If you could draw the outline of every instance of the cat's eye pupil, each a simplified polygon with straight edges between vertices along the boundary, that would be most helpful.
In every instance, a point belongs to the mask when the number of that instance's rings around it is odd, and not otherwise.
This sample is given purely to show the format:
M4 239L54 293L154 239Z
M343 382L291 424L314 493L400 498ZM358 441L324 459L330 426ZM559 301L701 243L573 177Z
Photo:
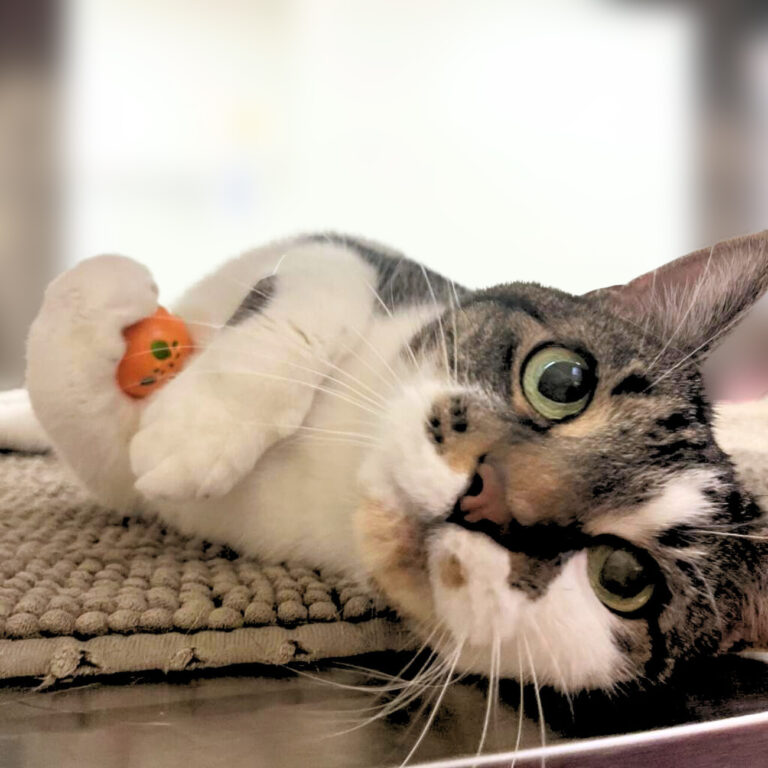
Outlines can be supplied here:
M557 360L551 362L542 369L538 384L538 391L545 397L557 403L571 403L579 401L590 392L592 384L591 378L588 371L575 361L565 360Z
M529 356L522 369L521 382L523 392L529 403L541 415L550 420L556 421L576 416L588 406L598 383L594 365L590 365L583 356L568 348L550 345L538 349Z
M624 598L631 598L641 592L650 582L646 570L634 554L622 549L616 549L607 557L600 573L600 583L611 594Z
M629 616L644 608L655 594L661 580L658 568L649 554L642 551L627 543L615 542L598 543L589 549L587 555L587 571L590 583L598 599L609 609L620 614Z

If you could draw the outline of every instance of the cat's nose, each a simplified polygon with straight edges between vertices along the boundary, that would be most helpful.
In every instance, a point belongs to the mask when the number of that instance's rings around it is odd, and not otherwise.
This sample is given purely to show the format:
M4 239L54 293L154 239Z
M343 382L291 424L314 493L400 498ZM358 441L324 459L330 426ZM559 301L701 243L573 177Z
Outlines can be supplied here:
M472 481L463 496L458 503L458 510L463 516L463 521L469 523L478 523L484 521L489 521L501 526L509 522L510 517L505 498L503 478L498 470L488 463L482 462L478 466Z

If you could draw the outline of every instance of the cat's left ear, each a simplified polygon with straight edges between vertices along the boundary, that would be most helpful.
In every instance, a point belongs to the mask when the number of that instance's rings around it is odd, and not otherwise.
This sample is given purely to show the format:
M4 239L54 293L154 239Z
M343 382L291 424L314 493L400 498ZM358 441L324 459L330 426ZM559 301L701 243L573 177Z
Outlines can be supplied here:
M689 254L641 276L624 285L613 286L590 292L586 296L598 299L606 310L643 328L669 349L693 356L704 355L768 289L768 230L759 233L732 239Z

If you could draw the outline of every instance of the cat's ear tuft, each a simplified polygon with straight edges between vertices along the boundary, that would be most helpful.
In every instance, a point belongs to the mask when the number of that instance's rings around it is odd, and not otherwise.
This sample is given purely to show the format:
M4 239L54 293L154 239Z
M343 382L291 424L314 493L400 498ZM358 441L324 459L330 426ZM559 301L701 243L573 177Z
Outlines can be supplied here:
M725 241L680 258L625 284L592 291L586 295L600 301L608 311L637 325L656 338L663 348L693 356L703 356L768 289L768 230L759 233Z

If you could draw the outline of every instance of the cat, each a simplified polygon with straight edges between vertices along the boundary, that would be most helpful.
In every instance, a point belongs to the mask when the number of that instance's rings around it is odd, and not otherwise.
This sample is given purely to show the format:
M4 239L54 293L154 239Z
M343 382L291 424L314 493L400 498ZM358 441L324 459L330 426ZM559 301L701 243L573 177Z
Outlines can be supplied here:
M535 682L568 694L665 681L683 660L741 649L767 641L765 514L737 481L731 462L712 437L713 413L698 370L709 349L768 288L768 231L700 250L628 283L576 296L536 284L512 283L473 292L376 243L335 234L303 236L268 245L230 261L190 289L172 309L188 323L197 350L181 374L144 401L131 399L116 388L115 369L124 351L123 328L156 311L158 290L147 268L123 256L101 256L82 262L52 282L28 336L27 389L41 432L13 395L18 440L37 447L46 441L99 501L125 513L151 511L183 531L263 558L301 560L370 581L443 658L445 669Z

